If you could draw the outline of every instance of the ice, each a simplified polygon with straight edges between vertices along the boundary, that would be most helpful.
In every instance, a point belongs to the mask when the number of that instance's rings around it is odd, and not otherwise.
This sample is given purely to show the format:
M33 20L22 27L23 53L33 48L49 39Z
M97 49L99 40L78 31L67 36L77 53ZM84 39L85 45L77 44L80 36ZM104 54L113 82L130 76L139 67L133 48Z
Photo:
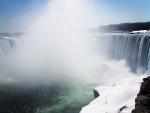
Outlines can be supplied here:
M100 96L94 100L88 105L83 108L82 109L80 113L132 113L130 112L134 109L135 103L135 99L139 91L141 82L142 82L143 76L136 76L132 77L126 77L118 81L117 81L111 85L107 85L96 87L95 89L99 92Z

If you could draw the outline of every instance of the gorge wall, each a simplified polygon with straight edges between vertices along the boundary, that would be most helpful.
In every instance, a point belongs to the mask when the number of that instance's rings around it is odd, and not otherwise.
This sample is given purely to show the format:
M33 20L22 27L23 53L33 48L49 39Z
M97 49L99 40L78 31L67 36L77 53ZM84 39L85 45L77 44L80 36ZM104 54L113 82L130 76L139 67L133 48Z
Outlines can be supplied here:
M135 98L135 109L131 112L134 113L150 113L150 76L148 77L143 79L144 82L142 82L140 89L139 95L138 93L136 100Z

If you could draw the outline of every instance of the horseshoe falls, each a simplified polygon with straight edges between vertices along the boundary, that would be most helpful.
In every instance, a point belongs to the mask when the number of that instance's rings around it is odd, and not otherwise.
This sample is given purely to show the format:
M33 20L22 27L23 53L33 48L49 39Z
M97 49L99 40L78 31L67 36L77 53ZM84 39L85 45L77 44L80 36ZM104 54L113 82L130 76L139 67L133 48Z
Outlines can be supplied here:
M150 72L150 33L148 25L148 22L139 23L115 24L117 23L121 22L137 21L134 16L140 16L130 12L132 7L127 0L123 3L118 1L117 3L106 2L106 0L57 0L37 0L36 2L33 0L11 0L13 1L2 0L0 3L0 71L0 113L131 113L135 106L135 99L139 91L141 82L143 78L148 76ZM100 25L112 26L114 29L107 29L107 32L98 29ZM125 13L123 8L118 6L123 6L129 8L127 11L130 16L130 19L127 15L121 16ZM120 28L114 28L116 24ZM123 10L118 10L117 8L121 8ZM137 8L138 11L142 9Z
M101 96L101 93L107 93L100 90L103 90L102 86L106 88L110 88L109 90L115 89L115 92L117 92L114 85L114 88L110 85L115 84L121 86L118 82L122 81L131 84L130 81L135 81L135 85L132 86L137 90L133 93L137 94L140 86L139 85L143 76L140 75L149 73L149 55L150 37L149 33L140 34L118 33L104 34L100 33L95 35L95 34L91 36L92 40L96 41L96 48L97 54L96 59L99 63L97 64L93 63L95 69L91 71L92 75L84 75L84 78L75 78L70 76L71 83L67 81L61 79L61 81L55 78L48 77L50 72L45 73L44 72L45 76L39 79L36 72L37 77L33 85L32 77L31 80L27 80L29 75L34 77L36 75L27 73L22 74L22 72L17 73L13 63L10 61L14 58L13 53L15 52L16 48L20 48L24 36L9 36L6 38L5 36L1 36L0 43L1 41L0 49L1 47L1 59L3 59L3 63L1 63L2 71L6 71L5 74L1 75L1 87L2 87L1 91L4 95L2 100L1 98L0 105L4 107L0 109L2 111L15 111L25 113L26 111L31 112L43 112L41 113L55 112L56 111L61 113L63 111L75 113L80 111L80 109L93 99L92 92L93 88L97 89ZM98 112L93 112L87 109L87 111L83 112L86 107L80 112L87 113L89 112L96 113ZM129 88L129 86L124 86L124 83L122 87ZM100 101L104 99L103 95L100 99ZM12 75L12 71L15 71L16 73ZM21 99L26 97L32 99L25 99ZM122 107L119 105L116 110ZM23 77L18 77L21 73ZM14 101L13 106L10 102ZM68 75L60 75L66 77ZM47 80L44 80L46 76ZM22 84L19 87L18 84ZM69 88L67 84L70 84ZM81 104L77 104L79 101ZM24 108L25 105L28 108ZM77 83L80 84L78 87ZM98 105L103 110L100 106L104 105ZM24 71L29 71L28 69ZM30 102L33 104L31 106ZM72 108L69 106L72 105ZM11 67L13 64L13 68Z
M124 33L113 33L109 35L107 34L102 34L99 36L97 36L99 41L103 42L102 46L102 50L106 56L107 57L112 60L112 59L115 60L114 64L111 64L112 67L116 67L116 65L119 66L118 68L117 66L117 73L113 73L114 69L108 74L113 75L108 77L104 79L110 79L109 83L97 86L94 90L95 99L88 105L82 108L81 112L80 113L110 113L131 113L132 111L135 107L135 99L140 89L140 85L142 81L143 77L147 77L149 73L149 54L150 42L149 44L150 37L149 32L145 33L136 34ZM118 65L117 62L123 60L125 61L127 66L131 69L128 70L124 70L127 67L122 67L119 63ZM115 76L120 77L122 74L121 79L113 81ZM122 69L125 71L119 71L122 70ZM121 66L121 69L119 67Z
M109 34L111 35L106 34L102 34L102 36L98 36L96 37L101 37L103 38L98 38L99 41L103 41L104 43L104 48L106 48L106 54L107 54L109 58L117 60L125 60L130 68L131 68L131 71L138 73L144 73L148 72L149 68L149 52L150 42L149 37L150 37L149 33L133 34L125 33L121 33L123 34L117 33L119 34Z
M115 60L125 60L127 64L131 69L131 71L138 73L144 73L148 72L149 68L149 57L150 39L150 34L148 33L135 34L123 33L108 33L110 34L103 33L99 33L99 35L97 35L97 34L93 36L96 40L98 44L98 46L97 48L99 53L102 52L103 52L104 55L110 59ZM3 34L0 38L0 50L1 56L9 54L13 51L18 44L19 46L19 40L24 36L3 36Z

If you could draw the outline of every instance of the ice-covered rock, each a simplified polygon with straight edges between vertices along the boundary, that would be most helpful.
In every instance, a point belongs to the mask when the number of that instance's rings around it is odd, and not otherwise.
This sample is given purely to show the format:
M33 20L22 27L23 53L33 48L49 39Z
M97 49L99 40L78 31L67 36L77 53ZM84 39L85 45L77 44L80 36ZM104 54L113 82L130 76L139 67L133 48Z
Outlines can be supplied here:
M138 94L142 80L143 77L141 76L137 76L133 77L125 78L117 82L107 86L100 86L94 89L101 95L94 100L88 105L83 108L82 109L80 113L132 113L130 112L134 109L135 103L135 99L137 94Z
M129 33L131 34L137 34L150 32L150 30L140 30L138 31L133 31Z

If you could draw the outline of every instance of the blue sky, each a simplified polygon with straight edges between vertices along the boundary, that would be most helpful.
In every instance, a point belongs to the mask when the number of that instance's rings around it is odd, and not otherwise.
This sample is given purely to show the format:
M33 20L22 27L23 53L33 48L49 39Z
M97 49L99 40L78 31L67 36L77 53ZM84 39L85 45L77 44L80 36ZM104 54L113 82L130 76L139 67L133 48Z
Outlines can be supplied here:
M106 24L117 23L126 22L145 21L150 21L150 12L149 14L150 8L150 0L84 0L89 4L88 6L93 8L94 13L97 14L97 24ZM0 0L0 31L11 31L14 27L14 26L19 29L21 27L26 25L22 25L23 20L22 17L30 18L30 19L34 17L32 16L28 16L29 13L34 12L34 14L35 14L46 5L49 0ZM103 18L102 20L99 18ZM104 20L106 21L101 21Z
M35 16L28 15L31 13L33 13L33 15L37 13L38 13L39 10L43 8L46 4L48 0L0 0L0 32L5 31L10 31L14 30L14 28L17 30L25 26L26 23L23 24L24 19L23 18L23 17L28 18L29 18L29 20Z
M7 17L15 16L22 13L27 10L35 8L39 8L46 3L46 0L0 0L0 16L7 16L5 17L9 16Z
M129 22L146 21L150 21L150 0L92 0L94 1L90 0L89 0L95 9L96 13L99 13L101 9L107 10L105 14L104 12L104 15L109 15L107 16L106 17L106 22L104 22L104 24L117 23L125 22ZM101 13L103 13L102 11ZM108 20L107 18L108 16Z

